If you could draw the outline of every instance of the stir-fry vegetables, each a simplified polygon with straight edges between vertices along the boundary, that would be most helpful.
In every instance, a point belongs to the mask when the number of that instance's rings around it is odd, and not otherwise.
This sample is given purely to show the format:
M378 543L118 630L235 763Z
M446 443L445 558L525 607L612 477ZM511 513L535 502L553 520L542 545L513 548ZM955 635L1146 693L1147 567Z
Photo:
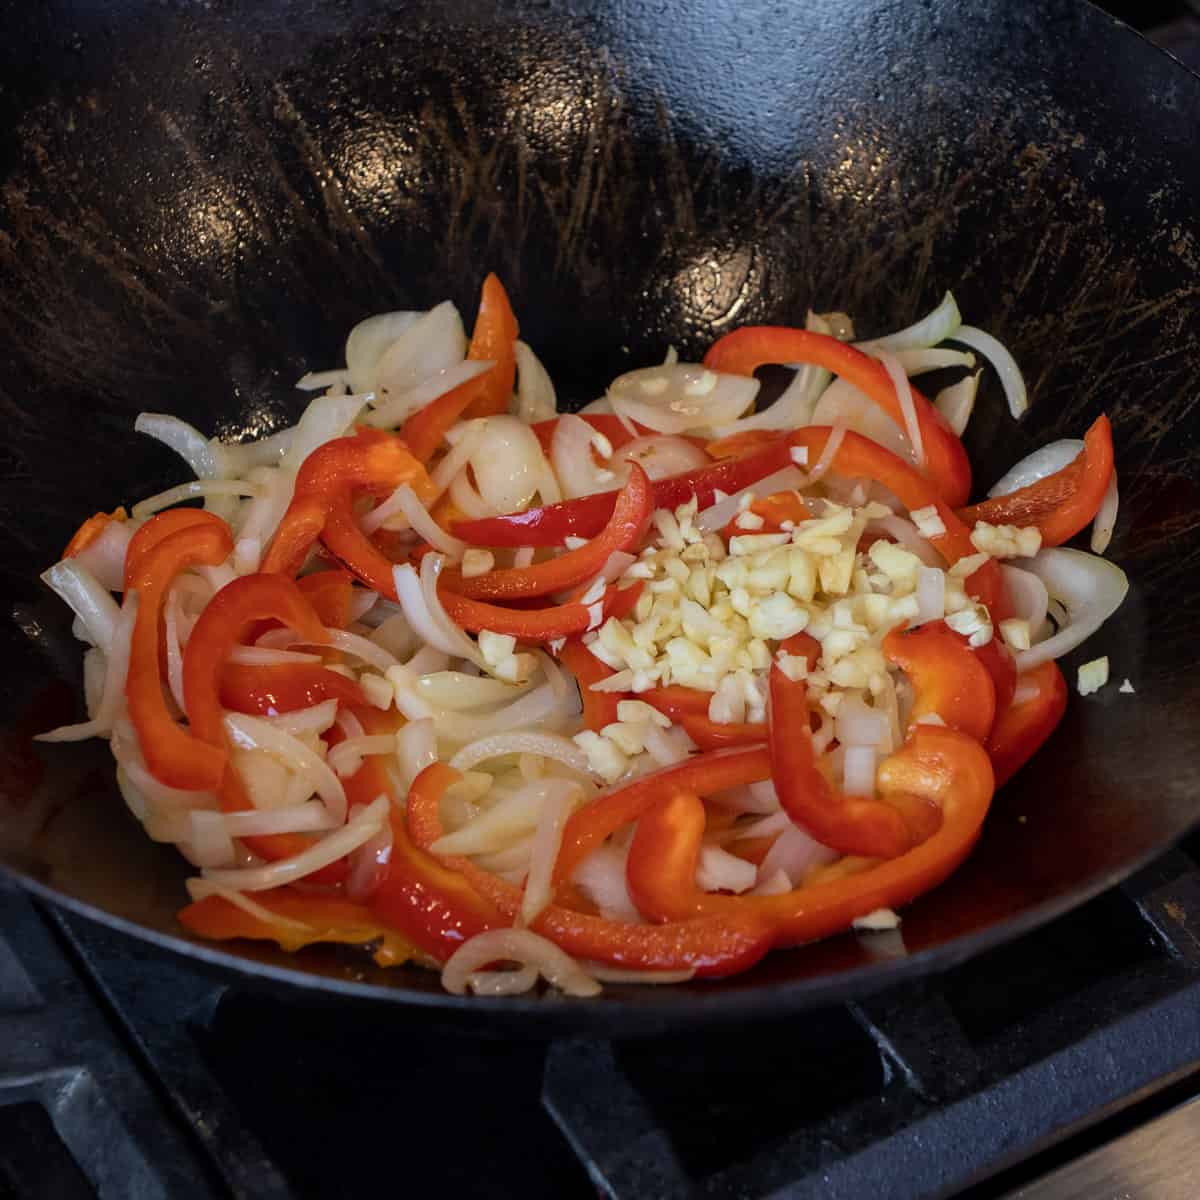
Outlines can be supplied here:
M899 920L891 911L940 883L971 852L996 790L1037 752L1066 711L1067 686L1055 660L1092 634L1125 598L1126 577L1102 557L1118 514L1111 426L1100 414L1079 441L1057 441L1028 456L976 504L962 434L976 399L975 348L996 365L1014 417L1028 405L1017 364L995 338L964 325L952 296L908 329L856 345L845 314L809 315L804 328L744 327L717 340L700 363L667 362L625 374L580 414L559 414L551 377L526 344L501 281L488 275L470 339L454 306L371 317L350 332L344 368L304 376L299 387L319 391L296 425L255 443L224 444L165 414L141 414L136 427L179 451L198 481L84 521L44 580L72 607L85 653L87 721L42 735L49 740L109 739L124 801L152 839L173 843L197 869L180 922L195 937L270 939L288 951L323 941L367 948L378 962L440 968L448 990L499 996L547 984L586 997L607 980L668 983L745 971L771 949ZM798 375L776 404L754 412L758 366L788 364ZM947 368L961 375L929 401L909 377ZM1080 669L1081 692L1105 686L1107 659ZM1061 547L1092 523L1092 553Z

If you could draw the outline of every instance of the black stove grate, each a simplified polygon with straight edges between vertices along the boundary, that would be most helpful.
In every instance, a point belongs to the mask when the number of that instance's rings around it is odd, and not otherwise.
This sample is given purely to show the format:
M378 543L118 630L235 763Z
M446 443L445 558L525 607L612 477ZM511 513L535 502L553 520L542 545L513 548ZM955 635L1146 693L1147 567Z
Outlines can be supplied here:
M18 890L0 889L0 1197L301 1200L374 1194L381 1180L435 1179L451 1195L592 1196L675 1198L861 1197L868 1182L874 1198L984 1195L975 1185L1200 1064L1200 867L1182 848L1082 909L934 980L917 982L864 1001L737 1030L616 1044L580 1038L544 1045L431 1033L426 1022L394 1010L308 1005L226 986L180 961L84 920L42 912Z

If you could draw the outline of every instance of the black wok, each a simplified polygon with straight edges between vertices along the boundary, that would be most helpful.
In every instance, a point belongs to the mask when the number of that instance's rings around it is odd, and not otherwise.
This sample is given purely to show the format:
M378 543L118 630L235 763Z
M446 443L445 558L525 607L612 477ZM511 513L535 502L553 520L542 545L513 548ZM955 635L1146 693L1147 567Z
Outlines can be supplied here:
M223 968L324 992L441 1010L466 1022L627 1032L757 1015L838 999L953 964L1050 919L1117 881L1186 832L1200 812L1198 457L1200 80L1098 10L1073 1L821 0L796 5L666 0L408 3L79 3L10 7L0 48L0 394L6 687L0 861L41 895ZM449 295L468 313L487 269L506 280L527 338L545 358L564 398L582 404L619 371L655 360L669 343L696 357L716 334L746 322L800 322L808 306L852 311L865 335L909 322L951 286L969 319L1006 339L1028 371L1035 407L1018 426L989 378L968 438L981 486L1039 442L1080 431L1103 408L1115 422L1123 506L1112 552L1134 581L1126 607L1089 647L1138 690L1075 700L1053 742L998 797L979 849L960 872L904 914L905 957L886 958L852 935L773 957L743 978L664 990L609 988L597 1002L454 1000L430 973L376 970L359 957L195 945L174 926L184 872L170 851L146 842L116 796L104 747L29 750L28 733L74 713L79 654L62 611L36 581L82 516L183 478L169 453L131 433L139 409L166 409L225 436L259 435L292 420L302 401L290 386L306 366L336 365L346 329L370 311L426 306Z

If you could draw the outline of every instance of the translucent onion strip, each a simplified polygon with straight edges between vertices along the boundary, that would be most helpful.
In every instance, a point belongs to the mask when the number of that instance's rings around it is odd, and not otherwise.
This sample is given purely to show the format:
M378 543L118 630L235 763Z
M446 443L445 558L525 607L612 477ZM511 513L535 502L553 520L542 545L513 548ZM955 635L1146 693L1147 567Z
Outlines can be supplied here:
M136 503L130 512L134 520L141 520L162 510L187 500L202 496L256 497L262 495L262 485L243 480L212 479L190 481L173 487Z
M123 591L125 554L133 531L128 521L111 520L106 523L97 537L73 556L74 560L90 571L102 587L111 592Z
M400 783L405 795L418 774L437 760L435 723L431 717L407 721L395 735L395 747L399 768Z
M586 776L592 774L586 756L570 739L555 734L518 732L497 734L482 738L461 748L450 760L450 766L459 771L464 771L488 759L510 754L531 753L553 759Z
M980 329L966 325L962 325L951 335L953 340L969 346L991 362L999 376L1013 418L1020 418L1029 407L1026 385L1022 374L1014 358L1004 345L991 335Z
M937 307L914 324L887 336L857 343L857 349L878 356L880 352L920 349L934 346L950 337L961 341L956 332L961 329L961 315L953 296L948 290Z
M222 472L209 440L192 425L170 414L143 412L135 419L134 430L161 442L183 458L198 479L216 479Z
M695 519L695 526L703 532L714 532L720 530L738 514L743 496L749 493L759 498L787 490L798 490L807 484L806 476L795 466L783 468L724 498L698 513Z
M518 340L515 345L515 352L517 371L517 386L515 414L521 421L530 424L553 418L557 411L555 390L549 374L534 352L525 342Z
M919 469L925 466L925 454L922 435L917 417L912 388L902 367L895 357L889 353L884 352L879 355L880 362L886 370L896 392L897 399L903 416L905 429L914 463Z
M547 783L535 831L528 873L520 913L522 921L527 925L533 922L552 899L552 875L561 844L565 823L582 795L581 787L569 781L558 780Z
M977 396L979 382L982 372L976 371L954 384L948 386L939 391L933 404L946 420L957 437L962 437L972 415Z
M103 587L89 569L75 558L67 558L47 569L40 577L71 609L83 624L89 640L111 658L114 635L120 608L107 589Z
M1101 555L1105 553L1111 540L1117 517L1119 502L1119 496L1116 470L1114 470L1094 521L1091 534L1090 547L1093 553Z
M442 984L451 994L464 995L472 974L492 962L510 962L535 967L542 977L567 995L582 997L596 996L601 991L600 985L583 971L579 965L554 943L528 930L498 929L478 934L464 942L445 963L442 972Z
M398 427L408 416L425 407L439 397L476 377L495 365L490 360L464 360L435 371L410 388L387 396L365 419L365 423L372 426L389 429Z

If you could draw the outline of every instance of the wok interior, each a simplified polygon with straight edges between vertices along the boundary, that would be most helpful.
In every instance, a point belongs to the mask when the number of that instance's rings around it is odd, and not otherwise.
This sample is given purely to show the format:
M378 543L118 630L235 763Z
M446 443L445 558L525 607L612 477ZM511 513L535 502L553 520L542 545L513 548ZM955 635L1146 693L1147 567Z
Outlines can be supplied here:
M469 317L484 273L496 270L567 405L585 404L622 370L656 361L669 344L695 359L716 335L747 322L801 323L808 308L848 310L865 336L908 323L952 288L967 319L1007 341L1026 370L1035 407L1019 427L1009 419L995 376L987 374L967 441L983 488L1034 444L1080 431L1102 409L1114 419L1123 509L1111 553L1134 582L1128 604L1082 655L1109 654L1115 681L1130 677L1138 691L1076 699L1051 744L1000 796L976 854L948 883L905 912L906 960L852 936L772 958L752 974L725 983L635 994L615 988L563 1021L669 1019L734 1013L769 993L796 1005L877 983L913 966L947 963L1112 880L1183 832L1196 817L1195 532L1196 220L1188 198L1200 177L1200 81L1093 9L1069 2L1013 13L1001 0L920 5L818 0L781 25L773 8L668 2L614 6L406 5L401 14L352 3L334 17L300 2L189 11L66 5L59 34L31 12L0 53L14 86L0 95L6 180L0 206L0 385L7 425L0 490L5 585L6 753L12 762L0 812L0 861L65 896L169 936L185 873L170 851L147 842L116 796L105 746L28 750L28 734L76 712L79 650L63 613L36 581L82 517L186 478L184 465L131 430L140 409L171 411L221 436L259 436L294 419L304 401L290 386L304 369L338 365L345 331L367 313L454 299ZM234 945L228 954L440 1004L437 977L315 951L300 958ZM20 57L36 44L35 72Z

